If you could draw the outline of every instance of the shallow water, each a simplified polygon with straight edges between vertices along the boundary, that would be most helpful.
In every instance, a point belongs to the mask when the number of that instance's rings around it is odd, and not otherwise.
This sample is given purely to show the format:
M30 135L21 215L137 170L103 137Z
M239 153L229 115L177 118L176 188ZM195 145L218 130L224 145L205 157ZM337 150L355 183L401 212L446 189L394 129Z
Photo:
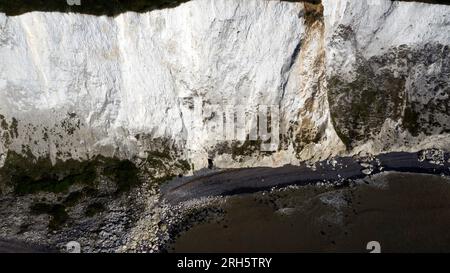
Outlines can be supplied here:
M222 214L196 224L187 231L179 235L169 250L173 252L369 252L366 248L368 241L379 241L382 252L450 252L450 179L434 175L399 173L377 174L363 180L356 181L354 185L340 189L310 186L229 197L223 203L210 205L223 210Z

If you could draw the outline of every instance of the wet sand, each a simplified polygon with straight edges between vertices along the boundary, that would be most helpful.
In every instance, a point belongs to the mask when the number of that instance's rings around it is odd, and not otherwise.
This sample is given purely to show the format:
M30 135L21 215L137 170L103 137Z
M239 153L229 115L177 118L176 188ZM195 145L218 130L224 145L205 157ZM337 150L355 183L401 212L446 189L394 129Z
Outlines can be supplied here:
M337 182L352 179L362 178L368 176L362 172L366 168L360 165L362 162L357 159L349 157L343 157L341 158L336 158L334 163L328 161L318 162L313 169L303 163L299 166L295 166L289 165L278 168L256 168L221 170L207 174L173 180L163 185L161 189L162 195L164 200L173 205L182 202L194 199L211 196L223 196L247 193L251 193L269 189L273 187L284 187L290 185L306 185L324 181L331 182ZM386 171L410 172L419 173L442 174L450 175L450 169L449 154L447 153L442 165L433 164L428 161L420 161L418 153L395 152L380 155L369 161L363 161L373 167L373 169L370 174L374 174Z
M450 252L450 178L431 175L404 173L386 173L359 180L355 185L340 189L311 186L275 191L271 193L257 193L228 197L226 202L218 206L224 211L223 215L195 225L186 232L181 233L169 250L173 252L369 252L366 248L367 241L380 241L382 252Z

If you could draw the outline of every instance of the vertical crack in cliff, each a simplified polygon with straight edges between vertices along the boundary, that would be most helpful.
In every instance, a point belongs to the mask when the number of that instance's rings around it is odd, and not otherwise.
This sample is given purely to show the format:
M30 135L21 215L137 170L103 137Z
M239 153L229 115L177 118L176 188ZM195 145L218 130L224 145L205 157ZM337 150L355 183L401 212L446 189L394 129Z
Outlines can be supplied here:
M319 28L322 34L324 33L323 16L323 6L320 1L306 1L303 3L304 7L303 12L298 16L303 19L306 27L306 31L305 38L300 39L293 52L289 65L285 68L282 69L281 73L283 74L287 72L289 73L297 60L300 54L303 49L305 41L311 37L311 33L315 31L316 28ZM284 97L286 85L289 80L289 76L288 74L282 88L282 92L280 104ZM321 35L321 39L323 39L323 35Z
M283 127L282 132L286 132L288 141L292 144L297 158L302 159L310 159L317 156L316 148L324 146L321 155L329 155L330 144L333 139L327 139L327 131L330 126L329 119L329 111L327 95L325 88L325 28L323 14L323 6L320 2L318 3L303 2L303 11L298 15L303 21L305 28L304 35L300 41L298 46L294 52L289 72L290 77L283 91L283 96L290 90L292 98L296 107L294 116L286 117L288 113L283 113L286 123L281 123L289 127ZM289 102L289 97L285 102ZM287 91L286 86L290 89Z

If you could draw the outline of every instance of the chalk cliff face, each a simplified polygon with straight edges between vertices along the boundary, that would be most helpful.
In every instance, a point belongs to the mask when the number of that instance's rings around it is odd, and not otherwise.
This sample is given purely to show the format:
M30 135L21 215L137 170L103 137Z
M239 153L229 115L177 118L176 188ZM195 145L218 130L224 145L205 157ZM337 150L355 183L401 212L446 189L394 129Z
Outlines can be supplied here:
M163 149L177 150L176 156L192 163L195 169L206 167L210 157L218 167L234 167L263 165L274 166L306 160L361 152L376 153L395 150L416 150L433 147L450 149L450 55L450 6L412 2L324 0L319 4L296 2L253 0L194 0L169 8L140 13L126 12L111 17L72 13L48 12L29 12L14 16L0 14L0 166L6 162L8 150L31 157L49 157L52 161L72 159L85 160L96 155L133 159L146 158L151 151ZM213 127L220 125L223 118L220 114L196 115L194 104L200 100L203 107L214 105L243 105L245 112L256 113L259 105L280 106L280 145L275 153L258 152L259 143L248 141L238 143L219 139Z
M450 27L449 6L424 4L415 2L402 3L386 1L324 1L326 22L327 60L325 65L327 73L327 90L333 124L339 137L349 149L371 151L375 153L391 150L415 149L426 148L431 144L448 148L448 135L450 127L450 88L449 83L450 69L449 46L450 38L449 31Z

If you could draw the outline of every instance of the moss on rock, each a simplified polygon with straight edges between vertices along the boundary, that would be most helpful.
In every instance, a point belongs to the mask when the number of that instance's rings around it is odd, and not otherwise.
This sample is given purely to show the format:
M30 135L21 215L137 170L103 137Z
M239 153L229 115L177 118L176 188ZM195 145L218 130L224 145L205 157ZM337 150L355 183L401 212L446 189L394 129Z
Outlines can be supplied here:
M21 195L31 194L39 192L52 192L54 193L67 192L70 186L76 183L91 185L95 182L97 175L94 165L88 161L82 162L74 160L69 160L64 162L59 161L53 166L49 158L31 158L9 150L3 169L0 169L0 174L4 181L14 187L14 193Z

